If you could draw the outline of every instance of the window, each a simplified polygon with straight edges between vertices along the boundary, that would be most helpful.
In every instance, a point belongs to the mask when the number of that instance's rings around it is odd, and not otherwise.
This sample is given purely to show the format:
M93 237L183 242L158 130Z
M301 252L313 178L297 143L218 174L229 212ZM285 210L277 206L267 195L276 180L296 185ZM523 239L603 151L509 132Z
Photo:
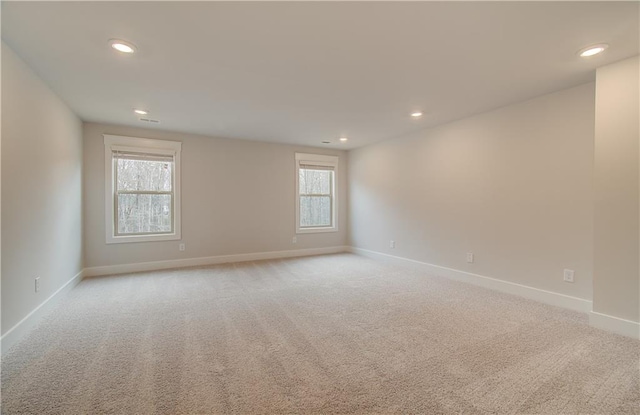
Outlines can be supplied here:
M336 214L336 181L338 165L338 157L310 154L296 153L296 233L328 232L337 231Z
M104 135L105 161L106 242L111 243L173 240L180 239L180 196L179 187L181 142Z

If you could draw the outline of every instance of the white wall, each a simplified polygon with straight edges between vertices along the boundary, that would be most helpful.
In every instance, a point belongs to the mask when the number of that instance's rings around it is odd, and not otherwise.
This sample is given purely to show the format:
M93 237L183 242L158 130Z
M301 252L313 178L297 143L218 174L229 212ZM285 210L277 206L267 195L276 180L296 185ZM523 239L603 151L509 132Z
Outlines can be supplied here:
M597 69L596 84L595 172L595 239L594 262L594 311L611 316L636 322L640 322L640 306L639 293L640 289L639 238L639 185L640 87L639 83L640 71L639 57L635 57Z
M85 264L90 267L226 255L341 246L347 244L347 153L342 151L238 140L224 139L111 125L84 123L84 150ZM103 134L182 141L182 241L115 244L105 244L104 161ZM297 235L297 243L292 245L292 238L295 234L295 167L294 155L295 151L339 155L338 202L338 232ZM181 242L186 243L186 251L180 252L177 245Z
M594 84L590 83L406 136L351 151L349 175L351 243L357 247L469 272L588 300L592 298L593 208L593 190ZM575 269L575 284L563 282L563 268ZM475 263L467 264L464 256L468 252L475 253ZM396 249L389 248L389 240L396 240Z
M82 270L82 129L81 121L6 44L2 43L2 152L1 156L2 240L1 269L2 297L2 335L6 333ZM41 290L35 294L34 279L40 277Z

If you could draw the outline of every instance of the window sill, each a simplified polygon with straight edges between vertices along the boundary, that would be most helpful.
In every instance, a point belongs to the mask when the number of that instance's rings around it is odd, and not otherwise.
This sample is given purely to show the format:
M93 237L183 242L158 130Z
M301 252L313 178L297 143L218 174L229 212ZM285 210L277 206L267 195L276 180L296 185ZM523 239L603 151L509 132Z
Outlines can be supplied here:
M120 236L107 236L106 244L110 244L126 243L149 242L156 242L165 241L180 240L182 235L173 233L175 234L149 235L142 235Z
M332 228L299 228L296 230L296 234L300 234L319 233L336 232L339 230L335 227L330 227Z

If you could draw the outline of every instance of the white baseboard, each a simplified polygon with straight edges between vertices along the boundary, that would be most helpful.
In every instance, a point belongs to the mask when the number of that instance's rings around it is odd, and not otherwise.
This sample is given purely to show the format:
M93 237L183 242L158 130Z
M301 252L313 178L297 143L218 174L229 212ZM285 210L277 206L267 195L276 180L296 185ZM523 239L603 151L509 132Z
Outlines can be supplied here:
M85 277L165 269L208 265L269 259L297 257L348 252L350 247L344 246L333 246L335 247L318 248L267 252L217 256L150 262L85 268L68 281L54 293L4 334L0 339L0 347L2 355L19 341L38 323L41 318L57 304L60 299L80 282Z
M344 246L336 246L332 247L304 249L241 254L204 257L181 259L160 261L92 267L85 268L84 273L85 277L108 275L147 271L176 268L213 265L218 264L282 258L286 258L348 252L350 247Z
M592 311L589 314L589 324L594 327L611 332L636 339L640 339L640 323Z
M355 247L351 247L350 252L380 260L389 261L400 265L416 267L433 275L446 277L455 280L519 296L547 304L573 310L587 313L592 310L592 301L557 293L481 275L444 267L410 259L390 255L378 252Z
M21 339L30 329L34 327L45 314L57 304L59 300L85 277L196 266L202 266L236 262L307 256L349 252L406 266L409 265L436 275L516 295L548 304L582 312L589 313L589 322L591 326L633 338L640 339L640 323L622 319L592 311L592 302L582 299L480 275L359 248L344 246L267 252L206 257L95 267L86 268L77 274L3 335L0 339L1 353L3 354Z
M83 271L81 271L70 279L60 288L45 300L26 316L6 332L0 339L0 347L2 355L20 340L34 327L35 327L42 317L49 311L72 289L80 282L83 277Z

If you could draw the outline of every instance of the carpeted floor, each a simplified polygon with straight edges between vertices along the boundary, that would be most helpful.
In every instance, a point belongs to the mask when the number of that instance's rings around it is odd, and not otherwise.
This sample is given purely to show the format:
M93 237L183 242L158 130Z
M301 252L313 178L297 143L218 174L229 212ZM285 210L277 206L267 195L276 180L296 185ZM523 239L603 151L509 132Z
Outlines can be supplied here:
M87 279L71 292L64 303L2 360L2 413L165 414L198 413L226 414L331 413L634 414L640 414L640 342L590 328L584 315L352 255L337 255L265 261Z

